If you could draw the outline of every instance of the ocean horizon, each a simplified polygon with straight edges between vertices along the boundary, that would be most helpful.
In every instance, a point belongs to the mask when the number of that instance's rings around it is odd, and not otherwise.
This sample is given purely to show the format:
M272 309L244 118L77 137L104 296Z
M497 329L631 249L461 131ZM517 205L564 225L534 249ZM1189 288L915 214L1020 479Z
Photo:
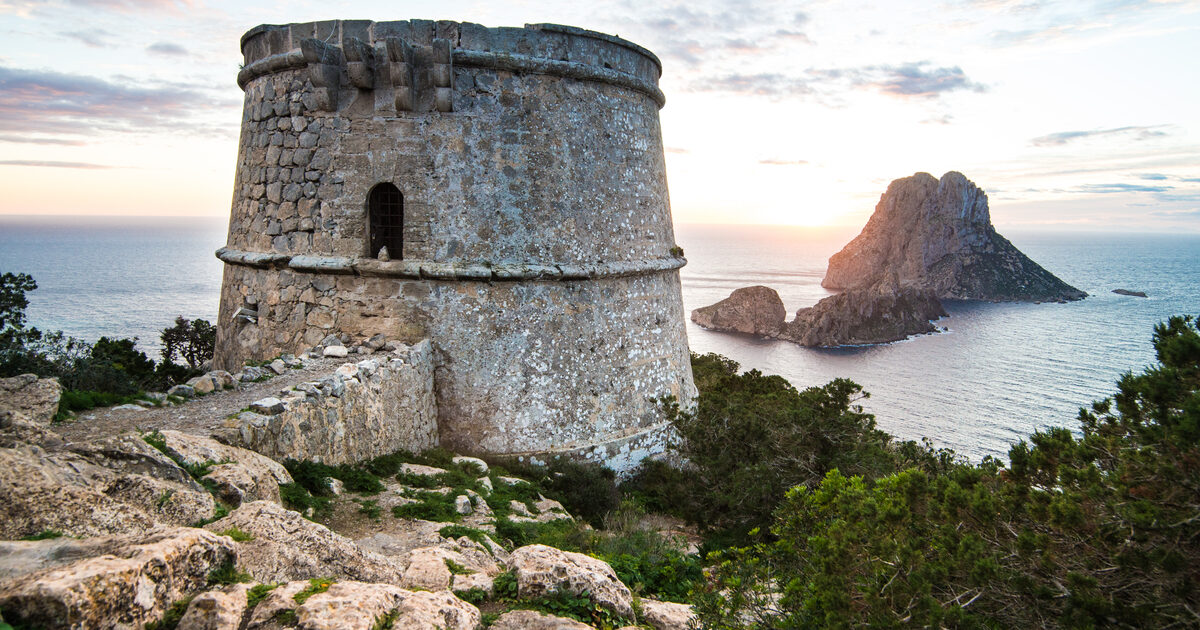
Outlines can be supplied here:
M1172 315L1196 314L1200 303L1200 235L1032 231L1001 231L1028 256L1068 283L1090 293L1086 300L1062 304L993 303L946 301L949 316L936 322L945 331L890 344L828 349L805 348L788 342L704 330L688 320L687 331L692 352L719 352L747 368L782 376L799 388L820 385L840 376L856 381L871 395L861 402L883 429L902 439L929 439L975 460L988 455L1004 457L1009 446L1035 430L1053 426L1076 428L1077 409L1114 392L1118 377L1153 363L1152 327ZM92 341L102 336L137 337L141 348L157 359L160 333L178 316L216 321L222 265L212 253L225 242L225 217L105 217L0 215L0 271L31 273L40 287L29 294L28 324ZM820 286L828 258L860 231L856 228L676 224L676 238L690 263L680 271L685 312L719 301L742 286L765 285L778 291L792 319L794 312L832 294ZM1147 299L1112 294L1113 288L1146 291Z

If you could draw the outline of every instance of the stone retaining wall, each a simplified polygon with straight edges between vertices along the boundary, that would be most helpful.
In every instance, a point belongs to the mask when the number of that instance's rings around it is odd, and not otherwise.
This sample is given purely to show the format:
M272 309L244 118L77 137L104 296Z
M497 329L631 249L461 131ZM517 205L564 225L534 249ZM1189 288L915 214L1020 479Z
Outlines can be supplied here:
M273 416L245 411L237 417L231 438L239 445L280 461L287 459L310 460L330 464L353 463L398 451L418 452L438 446L437 405L434 397L432 351L428 340L415 345L339 367L336 372L320 380L301 384L280 401L284 411Z

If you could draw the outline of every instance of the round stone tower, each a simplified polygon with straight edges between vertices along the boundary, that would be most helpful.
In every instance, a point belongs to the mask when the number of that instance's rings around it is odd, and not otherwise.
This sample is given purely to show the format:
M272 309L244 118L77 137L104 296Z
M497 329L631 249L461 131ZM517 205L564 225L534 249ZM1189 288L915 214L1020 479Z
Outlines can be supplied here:
M440 443L464 452L523 454L570 452L607 462L660 449L665 428L655 400L668 394L687 401L694 396L678 274L685 261L674 243L658 111L665 99L658 87L661 63L649 50L613 36L550 23L503 29L445 21L344 21L257 26L241 38L244 65L238 76L245 100L228 240L217 256L225 262L215 363L225 368L311 347L333 332L432 343Z

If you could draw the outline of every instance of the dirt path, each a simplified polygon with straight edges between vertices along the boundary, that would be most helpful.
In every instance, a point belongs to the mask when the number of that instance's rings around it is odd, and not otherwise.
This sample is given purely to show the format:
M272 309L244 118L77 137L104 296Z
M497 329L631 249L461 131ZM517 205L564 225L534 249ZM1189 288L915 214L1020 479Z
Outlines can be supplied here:
M75 421L55 425L51 428L68 442L75 442L103 438L131 430L172 429L207 436L222 425L226 417L247 407L254 401L270 396L275 396L301 382L318 380L351 359L304 359L304 367L288 371L284 374L258 383L241 383L236 389L217 391L181 404L137 411L102 408L81 413Z

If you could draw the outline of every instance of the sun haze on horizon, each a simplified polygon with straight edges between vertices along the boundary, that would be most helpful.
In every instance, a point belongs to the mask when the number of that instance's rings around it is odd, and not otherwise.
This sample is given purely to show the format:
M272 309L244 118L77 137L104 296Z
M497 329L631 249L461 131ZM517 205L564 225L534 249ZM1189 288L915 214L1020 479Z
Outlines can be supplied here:
M579 5L549 2L300 2L265 8L220 0L0 0L0 187L0 214L228 216L243 96L236 85L240 35L257 24L344 18L463 20L498 26L552 21L615 34L651 49L663 62L662 88L668 99L660 117L675 222L812 226L862 226L890 181L920 172L960 171L988 193L996 226L1063 230L1200 231L1200 85L1193 62L1200 57L1200 3L1168 0L1055 4L1007 0L961 0L945 3L897 2L880 9L863 0L800 3L766 0L641 3L630 0Z

